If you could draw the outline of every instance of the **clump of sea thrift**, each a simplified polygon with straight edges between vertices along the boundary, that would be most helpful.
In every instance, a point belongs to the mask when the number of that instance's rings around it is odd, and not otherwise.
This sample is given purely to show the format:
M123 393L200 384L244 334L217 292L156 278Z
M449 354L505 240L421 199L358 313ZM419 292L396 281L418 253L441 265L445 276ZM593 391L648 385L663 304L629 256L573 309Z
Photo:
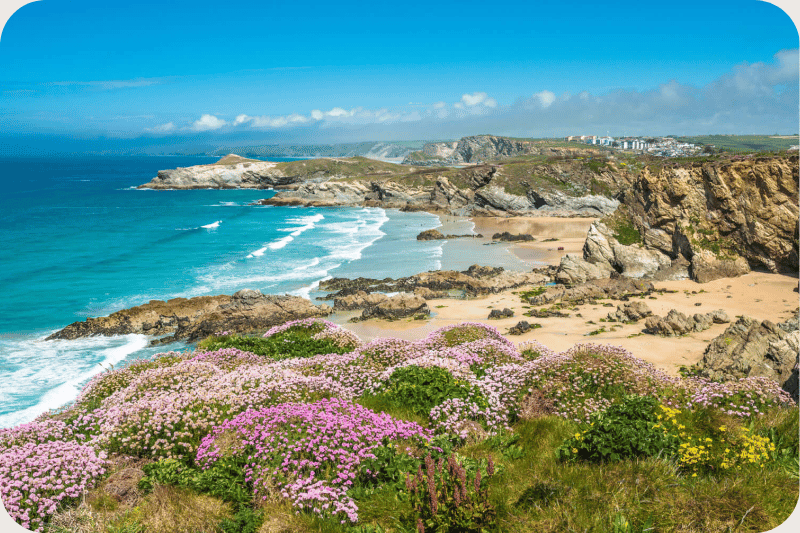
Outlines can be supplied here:
M358 520L356 504L347 494L358 474L360 462L375 458L372 450L393 441L406 440L423 447L430 441L431 433L414 423L395 419L384 413L378 414L357 404L333 398L308 404L284 403L256 411L248 411L215 427L203 440L197 452L196 462L207 469L223 456L236 455L249 457L245 468L246 480L252 482L256 498L267 499L277 490L297 508L354 523ZM219 446L222 439L226 446Z
M9 515L24 527L36 531L42 531L49 517L55 513L59 506L77 498L86 490L92 487L96 479L105 474L106 456L104 452L98 453L90 446L71 441L47 441L39 443L30 442L10 447L0 451L0 496Z

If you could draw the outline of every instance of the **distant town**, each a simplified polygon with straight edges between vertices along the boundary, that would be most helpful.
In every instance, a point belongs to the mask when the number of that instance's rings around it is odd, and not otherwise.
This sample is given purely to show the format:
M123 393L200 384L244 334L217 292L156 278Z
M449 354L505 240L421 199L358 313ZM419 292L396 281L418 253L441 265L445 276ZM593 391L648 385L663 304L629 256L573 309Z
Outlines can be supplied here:
M577 135L565 137L567 142L578 142L587 144L605 146L619 150L640 153L645 153L656 156L675 157L694 156L701 152L704 147L700 145L679 141L672 137L631 137L615 138L608 136L601 137L594 135Z

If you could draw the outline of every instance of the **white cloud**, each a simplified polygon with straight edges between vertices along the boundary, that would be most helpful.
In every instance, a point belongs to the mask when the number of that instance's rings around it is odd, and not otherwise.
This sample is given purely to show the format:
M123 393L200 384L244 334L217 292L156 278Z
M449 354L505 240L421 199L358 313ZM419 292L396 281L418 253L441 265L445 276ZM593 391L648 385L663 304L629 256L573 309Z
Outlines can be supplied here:
M556 96L553 92L546 90L534 94L533 97L539 100L539 102L542 108L548 108L556 100Z
M200 119L196 120L190 127L196 131L202 131L215 130L220 128L226 125L228 123L225 120L217 118L216 116L208 114L203 114Z
M172 121L164 124L158 125L152 128L147 128L146 131L157 133L167 133L171 132L175 129L175 125Z

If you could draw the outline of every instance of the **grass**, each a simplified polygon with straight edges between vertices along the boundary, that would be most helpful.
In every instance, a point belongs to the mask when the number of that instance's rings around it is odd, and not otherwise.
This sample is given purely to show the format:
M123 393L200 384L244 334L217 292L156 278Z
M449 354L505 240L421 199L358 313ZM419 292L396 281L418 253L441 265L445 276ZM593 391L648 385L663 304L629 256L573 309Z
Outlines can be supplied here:
M642 237L639 231L634 224L628 211L625 206L620 206L614 213L604 218L603 221L609 228L612 232L613 237L619 241L622 245L630 245L642 243Z
M318 174L329 176L334 175L348 177L375 176L392 176L401 175L409 172L409 168L394 164L370 159L361 156L357 157L329 159L324 158L277 163L277 168L283 171L288 176L311 176Z
M791 135L711 135L687 137L681 137L677 138L678 141L704 145L712 145L719 149L730 152L750 152L781 151L798 144L798 134Z

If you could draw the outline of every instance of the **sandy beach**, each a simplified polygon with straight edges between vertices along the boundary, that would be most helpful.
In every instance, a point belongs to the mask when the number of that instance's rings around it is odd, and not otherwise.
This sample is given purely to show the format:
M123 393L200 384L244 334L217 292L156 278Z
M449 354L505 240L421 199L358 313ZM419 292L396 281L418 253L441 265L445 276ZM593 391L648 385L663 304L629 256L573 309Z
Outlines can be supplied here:
M449 299L428 300L433 316L427 320L404 320L392 322L373 320L348 324L347 319L358 313L336 314L334 319L364 339L383 337L417 339L442 326L468 321L491 324L504 333L522 319L542 326L519 336L508 336L516 343L535 340L556 351L565 350L579 343L597 343L621 346L670 374L676 374L680 365L690 365L700 360L707 345L727 328L730 324L714 324L709 330L680 337L667 338L642 333L644 321L634 324L600 322L622 302L606 300L602 303L582 305L566 310L570 317L533 318L522 315L531 307L522 302L515 290L469 300ZM798 306L797 279L791 276L758 272L752 272L738 278L725 278L702 284L690 280L655 282L655 288L673 292L653 295L645 300L654 314L664 316L673 308L687 315L724 309L733 322L737 316L745 315L777 323L788 319ZM530 218L476 218L471 219L475 224L475 232L490 237L493 232L530 233L536 236L537 242L508 245L508 250L533 267L544 263L557 265L563 253L580 253L588 227L594 219ZM491 309L513 309L515 317L497 320L487 319ZM540 242L551 236L560 240L555 242ZM553 251L554 245L563 246L564 251ZM606 330L590 336L601 328Z

